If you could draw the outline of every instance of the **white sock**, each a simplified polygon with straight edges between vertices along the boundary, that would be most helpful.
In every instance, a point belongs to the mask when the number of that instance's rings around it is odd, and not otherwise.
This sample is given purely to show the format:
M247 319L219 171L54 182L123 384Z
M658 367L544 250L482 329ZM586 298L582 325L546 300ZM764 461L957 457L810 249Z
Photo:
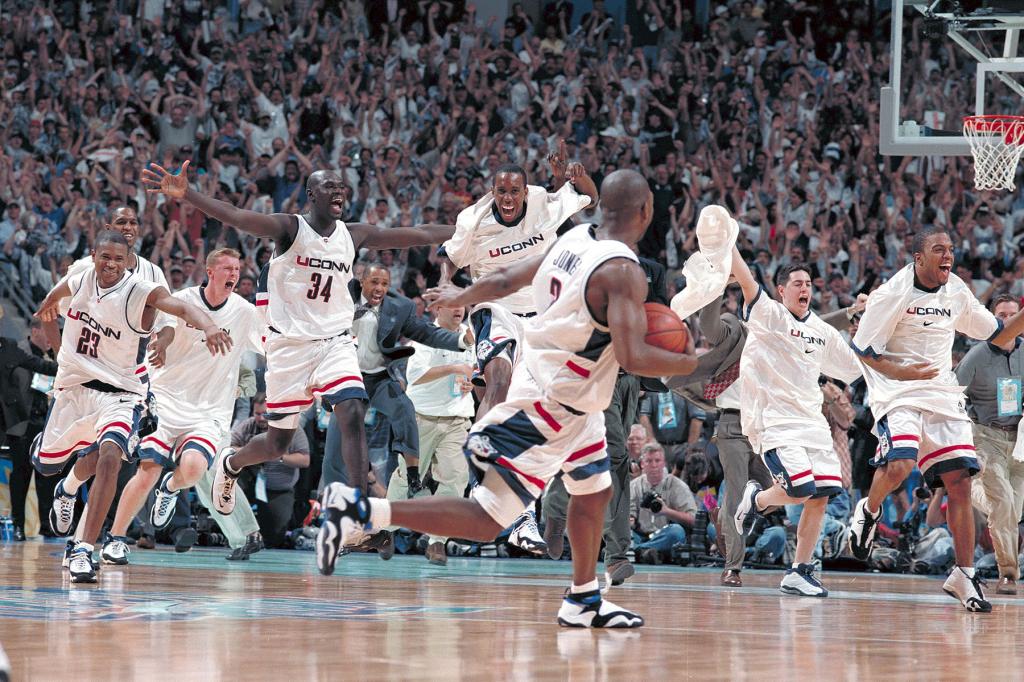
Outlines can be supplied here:
M969 578L973 578L975 575L975 569L972 565L972 567L959 567L967 576Z
M880 510L881 509L872 511L869 506L868 503L865 503L865 513L872 517L876 517L880 514Z
M577 585L573 584L570 589L570 593L575 594L596 591L599 589L599 584L597 578L583 585Z
M233 476L239 475L242 469L236 469L231 463L231 455L224 457L224 466L227 472Z
M79 479L75 476L75 468L73 467L64 480L62 487L63 487L65 493L72 495L76 494L82 484L86 482L89 478L83 479L85 480Z
M369 498L370 512L370 524L373 528L382 529L386 528L391 525L391 506L389 500L381 498Z

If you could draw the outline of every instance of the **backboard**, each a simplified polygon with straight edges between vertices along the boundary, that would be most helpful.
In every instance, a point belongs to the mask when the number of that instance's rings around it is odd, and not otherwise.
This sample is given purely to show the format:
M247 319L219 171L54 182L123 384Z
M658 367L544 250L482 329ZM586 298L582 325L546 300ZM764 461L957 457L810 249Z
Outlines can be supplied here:
M962 116L973 114L1024 114L1024 56L1018 53L1020 34L1024 26L1024 3L1007 0L992 0L982 3L956 2L952 0L892 0L890 83L881 89L879 105L880 124L879 133L881 154L903 156L937 155L946 156L965 156L970 154L970 147L962 131ZM925 111L912 100L914 83L920 86L925 70L937 70L946 92L953 81L961 88L973 89L973 97L967 97L967 111L950 101L944 103L931 100L933 109ZM920 17L921 46L928 46L928 54L915 54L913 39L913 24ZM935 53L933 40L938 42L938 55L943 53L958 69L942 68L937 61L930 59Z

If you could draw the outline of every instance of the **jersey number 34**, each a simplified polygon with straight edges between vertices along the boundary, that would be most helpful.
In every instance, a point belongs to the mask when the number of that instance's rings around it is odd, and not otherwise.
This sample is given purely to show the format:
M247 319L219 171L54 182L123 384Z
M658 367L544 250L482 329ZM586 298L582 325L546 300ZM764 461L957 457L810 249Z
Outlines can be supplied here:
M321 297L325 303L330 300L333 281L333 275L330 275L325 278L319 273L311 273L311 285L306 294L307 298L313 300Z

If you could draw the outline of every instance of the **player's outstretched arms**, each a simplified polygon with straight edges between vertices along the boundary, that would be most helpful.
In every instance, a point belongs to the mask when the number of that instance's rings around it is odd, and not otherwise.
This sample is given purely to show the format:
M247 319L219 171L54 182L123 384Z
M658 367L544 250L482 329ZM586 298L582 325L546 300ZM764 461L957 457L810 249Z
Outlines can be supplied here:
M456 228L452 225L427 224L411 227L380 228L376 226L362 223L354 223L347 226L352 236L356 250L362 248L379 249L399 249L443 243L453 236Z
M860 361L891 379L907 381L914 380L927 380L938 376L939 370L928 363L915 363L904 365L884 356L875 357L867 356L858 356Z
M212 354L221 353L227 355L232 345L231 337L216 325L209 315L197 307L169 294L168 290L162 287L158 287L149 294L146 305L182 319L191 326L202 330L205 335L205 343Z
M431 310L437 306L448 307L456 307L496 300L515 292L531 283L544 258L544 253L532 257L501 268L475 281L470 287L460 288L450 283L444 283L423 293L423 297Z
M185 201L193 205L206 215L258 237L267 237L279 242L283 239L292 239L298 228L293 218L286 214L274 214L268 215L236 207L226 202L209 197L193 190L188 186L187 171L190 161L186 160L178 174L172 174L157 164L150 164L151 168L143 168L141 175L142 183L147 186L147 193L163 194L167 197Z
M698 367L695 356L671 352L646 343L647 323L644 307L648 286L645 274L638 264L624 258L616 258L608 261L597 268L591 276L587 285L586 299L591 311L595 314L605 312L616 359L625 372L648 377L661 377L691 374Z
M40 304L34 316L44 322L52 322L56 320L59 314L59 305L61 298L70 297L72 293L66 279L63 279L49 292Z

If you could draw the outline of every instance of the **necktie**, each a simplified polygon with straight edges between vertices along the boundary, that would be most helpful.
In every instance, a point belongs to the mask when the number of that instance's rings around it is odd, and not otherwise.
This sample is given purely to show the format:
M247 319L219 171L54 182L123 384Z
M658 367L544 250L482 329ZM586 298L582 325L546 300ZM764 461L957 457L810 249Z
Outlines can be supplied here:
M731 366L714 377L706 384L703 393L704 400L714 400L730 386L738 378L741 364L737 361Z

